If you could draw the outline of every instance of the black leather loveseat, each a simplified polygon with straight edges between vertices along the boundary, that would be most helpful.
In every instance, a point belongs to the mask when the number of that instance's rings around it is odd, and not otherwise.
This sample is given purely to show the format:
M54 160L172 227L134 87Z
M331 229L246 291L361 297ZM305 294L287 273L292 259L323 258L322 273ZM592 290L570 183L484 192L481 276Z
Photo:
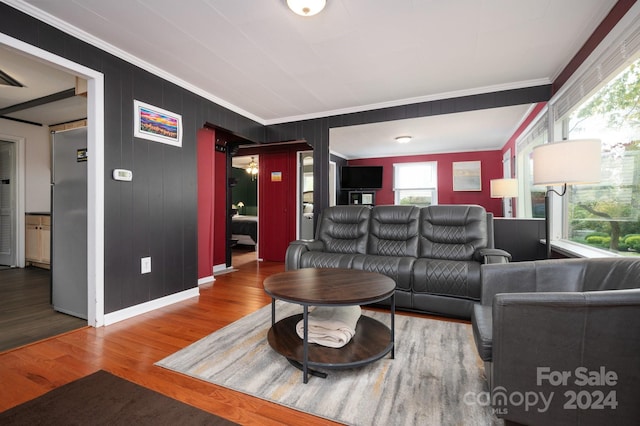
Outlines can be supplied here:
M413 206L337 206L324 209L319 218L314 240L298 240L290 243L286 255L286 270L305 268L351 268L381 273L396 280L396 308L470 319L473 305L480 300L480 265L484 263L508 261L509 255L504 251L493 249L492 215L487 213L483 207L472 205L438 205L420 208Z
M640 393L640 258L613 257L597 259L557 259L482 266L482 301L474 307L472 322L478 353L485 362L485 373L491 389L491 397L484 399L508 425L631 425L640 422L640 405L637 398Z

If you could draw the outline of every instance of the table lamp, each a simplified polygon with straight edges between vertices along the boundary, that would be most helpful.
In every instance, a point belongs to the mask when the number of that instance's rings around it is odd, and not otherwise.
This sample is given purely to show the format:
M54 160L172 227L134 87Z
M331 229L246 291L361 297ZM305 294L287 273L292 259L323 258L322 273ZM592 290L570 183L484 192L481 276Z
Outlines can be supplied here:
M518 196L518 183L517 179L511 178L504 178L500 179L494 179L490 181L490 194L491 198L503 198L503 217L512 217L512 213L511 198ZM505 209L505 205L509 207Z

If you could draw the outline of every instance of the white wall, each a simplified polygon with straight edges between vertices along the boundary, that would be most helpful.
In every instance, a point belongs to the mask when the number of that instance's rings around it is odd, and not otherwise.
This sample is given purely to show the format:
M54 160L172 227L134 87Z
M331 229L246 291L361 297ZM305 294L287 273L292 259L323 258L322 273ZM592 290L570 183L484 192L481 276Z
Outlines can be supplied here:
M50 212L50 135L48 127L31 125L0 118L0 135L6 135L18 138L24 138L25 142L26 175L25 182L25 212Z

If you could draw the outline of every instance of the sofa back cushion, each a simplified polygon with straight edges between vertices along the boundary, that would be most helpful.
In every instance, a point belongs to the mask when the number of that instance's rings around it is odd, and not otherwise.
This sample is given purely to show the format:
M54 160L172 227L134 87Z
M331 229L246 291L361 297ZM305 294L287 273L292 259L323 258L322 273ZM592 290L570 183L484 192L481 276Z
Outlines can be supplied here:
M370 208L365 206L341 206L328 207L323 210L319 221L316 239L321 240L324 244L324 251L333 253L365 254L367 245Z
M524 292L575 292L582 291L586 263L587 259L566 258L568 259L550 259L526 262L515 262L514 265L521 265L521 268L515 268L514 273L511 277L512 281L517 280L517 287Z
M485 209L481 206L469 205L436 205L422 208L420 212L419 235L419 257L425 257L435 259L462 260L472 260L473 255L476 250L487 247L487 218Z
M369 221L369 237L367 247L367 254L401 257L404 256L417 257L418 253L418 225L420 208L413 206L375 206L371 211L371 215Z
M640 259L623 257L624 258L601 258L585 260L583 291L617 290L626 289L640 288Z

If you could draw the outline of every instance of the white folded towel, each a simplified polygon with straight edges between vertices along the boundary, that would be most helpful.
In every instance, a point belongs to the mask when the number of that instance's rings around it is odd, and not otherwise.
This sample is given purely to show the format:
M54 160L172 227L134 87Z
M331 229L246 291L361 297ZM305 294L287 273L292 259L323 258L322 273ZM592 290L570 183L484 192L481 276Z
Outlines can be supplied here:
M326 306L319 306L310 311L308 315L308 322L309 326L308 339L309 343L315 343L324 346L335 348L340 348L347 344L355 334L356 325L361 314L361 307L357 306L334 307ZM296 331L301 339L304 335L304 321L300 320L296 326Z

